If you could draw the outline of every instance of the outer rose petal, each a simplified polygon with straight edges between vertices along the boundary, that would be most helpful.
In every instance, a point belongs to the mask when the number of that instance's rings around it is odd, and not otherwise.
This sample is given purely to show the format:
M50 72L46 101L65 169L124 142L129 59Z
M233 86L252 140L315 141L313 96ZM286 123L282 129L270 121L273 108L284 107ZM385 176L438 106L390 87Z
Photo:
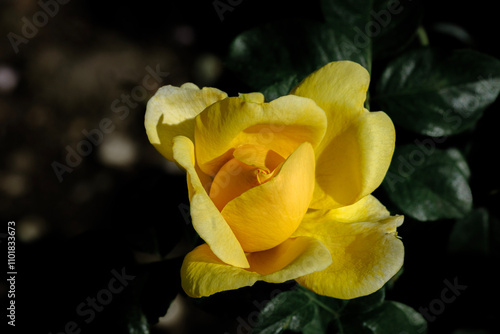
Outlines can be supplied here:
M301 143L308 142L315 146L319 144L324 135L326 127L326 119L325 112L309 99L291 95L279 98L269 103L261 103L263 96L257 92L228 98L212 105L203 111L196 119L195 132L196 154L198 164L203 171L210 176L214 176L221 166L232 158L232 151L239 146L248 144L262 146L274 151L286 159Z
M361 222L371 222L385 219L389 217L390 213L383 204L382 204L372 195L368 195L352 205L332 210L310 210L306 215L305 219L309 221L316 220L328 220L346 223Z
M292 90L291 94L307 97L312 99L326 112L328 123L327 131L320 145L316 148L317 164L316 170L317 180L314 197L311 207L318 209L325 209L353 204L358 200L370 193L379 186L388 169L394 148L395 134L393 125L389 118L383 112L371 113L363 108L370 79L369 74L361 65L348 61L337 61L326 65L310 75L296 87Z
M291 91L290 94L307 97L315 101L326 113L328 125L327 131L321 145L315 150L320 153L324 147L334 138L341 133L356 119L362 114L364 109L363 105L365 101L370 79L369 73L359 64L349 61L338 61L329 63L308 76Z
M303 143L295 150L283 164L278 174L265 183L251 189L228 202L222 211L222 215L226 220L241 244L245 252L252 252L261 251L272 248L289 238L299 225L308 209L312 197L314 186L314 152L312 146L308 143Z
M325 246L318 240L306 237L300 237L287 240L275 248L262 252L252 253L247 255L250 265L250 269L242 269L225 264L217 258L206 244L197 247L185 257L181 270L182 285L185 292L192 297L201 297L208 296L221 291L231 290L253 285L256 281L260 280L272 283L281 283L325 268L332 263L331 256Z
M228 264L238 267L248 268L249 265L242 248L232 231L213 202L209 197L199 178L195 168L194 147L192 142L189 138L182 136L178 136L173 139L173 156L176 162L186 169L187 173L187 180L190 194L191 214L193 226L203 240L205 240L217 257Z
M355 203L361 198L373 192L382 182L390 165L395 145L395 129L391 120L384 112L369 112L365 110L361 116L352 122L351 126L331 141L317 157L315 200L310 207L315 208L323 208L326 203L328 209L337 206L330 201L322 201L325 194L336 203L343 205L349 205Z
M332 210L321 213L316 211L312 216L308 214L293 236L308 236L317 238L326 245L332 256L333 263L323 271L312 273L295 280L303 286L319 294L342 299L350 299L373 293L382 287L402 267L404 256L404 246L398 237L395 229L403 223L403 216L388 216L384 218L382 206L376 203L373 198L364 199L365 203L354 204L352 208L339 213ZM377 213L365 213L350 215L364 204L368 204L377 209ZM356 217L361 218L367 218L382 219L377 221L354 222L346 223ZM335 217L344 217L344 222L334 221Z
M167 86L161 87L148 102L145 117L145 124L146 132L150 141L160 153L168 159L173 161L172 152L172 139L178 135L183 135L193 140L194 136L194 118L208 106L218 101L227 97L227 94L215 88L206 88L200 89L195 85L191 83L185 83L181 87Z

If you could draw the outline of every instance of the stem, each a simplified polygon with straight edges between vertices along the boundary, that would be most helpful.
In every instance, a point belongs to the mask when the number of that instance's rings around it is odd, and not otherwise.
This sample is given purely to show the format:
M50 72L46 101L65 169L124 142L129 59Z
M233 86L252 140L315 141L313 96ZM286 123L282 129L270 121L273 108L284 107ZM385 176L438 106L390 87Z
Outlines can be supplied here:
M311 300L318 305L330 313L337 319L340 317L340 314L323 303L314 298L310 297Z

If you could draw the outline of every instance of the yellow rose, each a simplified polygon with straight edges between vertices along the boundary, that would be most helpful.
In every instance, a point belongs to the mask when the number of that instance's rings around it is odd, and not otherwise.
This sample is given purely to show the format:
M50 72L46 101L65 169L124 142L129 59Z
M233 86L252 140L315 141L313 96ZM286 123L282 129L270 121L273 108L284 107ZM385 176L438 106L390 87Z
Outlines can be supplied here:
M368 72L358 64L346 61L330 63L308 76L288 95L265 104L263 94L253 93L232 97L215 88L199 88L190 82L179 87L163 86L148 102L145 120L145 128L150 141L160 153L186 170L193 227L206 243L196 248L185 257L181 271L183 289L191 297L208 296L218 292L252 285L259 280L276 283L294 279L303 286L319 294L338 298L349 299L372 293L382 287L402 266L404 254L403 244L397 237L396 229L403 221L403 216L392 216L371 194L381 183L388 169L394 149L395 131L390 119L384 112L370 112L363 107L370 79Z

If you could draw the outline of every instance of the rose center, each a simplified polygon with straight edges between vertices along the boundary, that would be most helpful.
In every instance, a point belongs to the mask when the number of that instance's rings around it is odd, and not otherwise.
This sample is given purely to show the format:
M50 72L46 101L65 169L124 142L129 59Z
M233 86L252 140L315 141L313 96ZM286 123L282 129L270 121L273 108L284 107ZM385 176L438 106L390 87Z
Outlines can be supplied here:
M277 153L262 146L254 145L242 145L235 149L233 153L233 157L220 168L213 181L211 186L209 195L217 208L221 211L228 202L250 189L268 181L278 172L281 165L285 159Z

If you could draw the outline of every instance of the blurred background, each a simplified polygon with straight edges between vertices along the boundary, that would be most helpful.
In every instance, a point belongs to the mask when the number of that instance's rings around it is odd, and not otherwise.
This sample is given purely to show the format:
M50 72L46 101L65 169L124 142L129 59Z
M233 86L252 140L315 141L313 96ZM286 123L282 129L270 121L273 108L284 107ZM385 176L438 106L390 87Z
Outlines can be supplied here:
M184 230L189 224L184 174L163 159L148 142L143 125L146 102L160 86L193 82L200 86L215 86L233 95L245 91L245 85L225 68L224 59L230 42L239 33L258 24L289 17L321 19L319 1L300 2L278 1L219 1L231 7L220 16L214 7L215 1L110 1L0 0L0 206L1 238L5 237L8 221L16 221L17 245L17 323L36 327L36 332L63 331L66 323L74 318L77 305L108 285L113 269L119 272L130 263L154 264L159 259L172 259L188 250L195 237ZM407 238L407 255L413 262L393 295L416 309L439 296L445 278L469 277L473 267L448 266L439 249L429 249L427 245L444 246L450 224L437 227L427 223L415 228L402 226L400 235ZM471 47L498 58L496 13L493 2L467 3L450 1L438 4L423 1L424 21L431 45L455 48ZM127 273L140 278L141 296L119 296L115 298L137 298L144 312L129 311L143 324L163 317L170 301L178 292L178 262L174 269L149 266L146 275L130 266ZM215 316L198 308L180 294L167 316L150 330L156 333L217 332L236 330L235 318ZM490 313L478 304L488 288L474 287L483 281L470 278L468 295L449 307L430 327L446 331L455 322L473 327L476 321L491 321ZM474 197L495 209L499 196L490 194L499 184L497 175L493 180L474 179ZM492 137L495 108L490 108L478 125L482 130L477 140L490 150L499 150ZM474 174L486 169L486 175L496 175L493 161L486 155L470 163ZM99 314L90 332L96 333L111 323ZM111 320L119 310L113 304L105 312ZM0 294L4 299L8 287L0 281ZM479 262L477 266L495 266L499 264ZM438 273L426 271L436 267L445 270ZM470 302L475 309L461 307ZM109 333L122 333L117 328Z

